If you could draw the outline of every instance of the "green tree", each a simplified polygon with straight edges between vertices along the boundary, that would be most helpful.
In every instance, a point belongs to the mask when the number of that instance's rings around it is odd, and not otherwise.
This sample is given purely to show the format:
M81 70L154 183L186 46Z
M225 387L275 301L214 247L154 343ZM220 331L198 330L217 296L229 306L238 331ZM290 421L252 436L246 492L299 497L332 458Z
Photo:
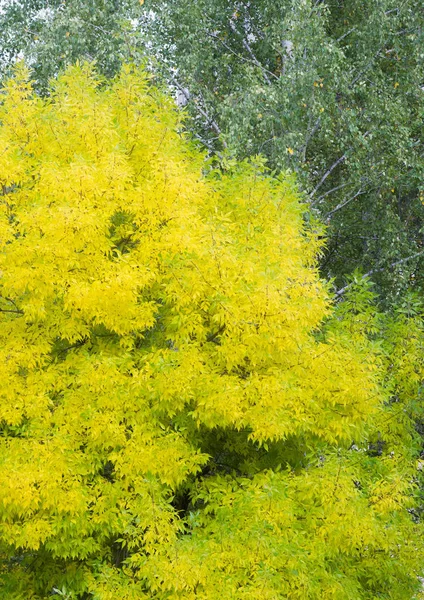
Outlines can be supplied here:
M80 60L96 61L97 67L101 72L108 76L114 75L120 68L123 61L131 57L135 40L134 20L140 11L140 0L14 0L3 4L0 16L0 24L2 35L0 46L1 73L8 73L15 60L22 56L30 66L37 89L45 93L48 89L49 79L55 76L68 65Z
M109 86L98 80L89 66L75 66L59 78L45 100L33 93L24 68L5 87L0 113L0 181L0 369L2 382L0 409L0 541L2 598L39 600L54 595L81 600L295 598L335 599L412 598L422 569L422 530L414 503L416 472L411 399L422 379L422 338L412 300L390 330L384 349L378 339L382 327L369 290L353 281L335 312L326 285L318 276L315 259L323 246L318 226L303 219L304 210L290 176L268 177L261 158L202 174L205 158L187 140L174 104L150 85L145 75L127 66ZM389 401L395 387L403 410L397 430L388 426L398 405ZM385 439L380 451L373 451L381 435Z
M242 158L259 152L267 157L271 169L293 169L313 208L328 225L328 246L320 266L324 274L335 278L338 289L344 285L344 276L359 268L374 275L384 300L393 301L410 285L423 285L423 155L424 57L423 52L424 12L418 9L416 0L360 0L328 2L307 0L259 1L219 0L215 2L153 0L148 5L156 11L157 18L146 18L145 29L150 31L150 42L159 58L157 66L179 91L192 118L190 126L213 151L222 151L225 146L232 155Z

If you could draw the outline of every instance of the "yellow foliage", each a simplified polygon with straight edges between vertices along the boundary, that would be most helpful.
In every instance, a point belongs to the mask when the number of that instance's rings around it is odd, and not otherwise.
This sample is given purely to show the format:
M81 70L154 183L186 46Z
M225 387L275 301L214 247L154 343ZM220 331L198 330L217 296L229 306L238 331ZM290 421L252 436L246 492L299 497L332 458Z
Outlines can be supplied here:
M165 598L361 598L376 547L388 556L400 543L390 519L409 488L401 477L374 482L367 495L354 488L352 454L297 472L312 447L348 447L354 439L362 439L381 408L377 358L365 336L338 330L320 337L319 329L332 310L326 284L319 279L315 263L321 237L303 224L303 207L289 177L269 178L260 159L203 175L204 157L185 139L180 118L170 101L150 85L146 74L127 66L116 80L105 87L88 65L74 66L59 78L47 100L33 94L23 66L5 86L0 113L0 330L1 418L0 459L0 548L5 557L23 556L8 567L7 597L48 598L53 587L63 586L75 595L90 591L96 599ZM225 457L244 473L237 484L226 474ZM289 471L288 447L298 455L296 470ZM178 504L183 493L188 494L186 518Z

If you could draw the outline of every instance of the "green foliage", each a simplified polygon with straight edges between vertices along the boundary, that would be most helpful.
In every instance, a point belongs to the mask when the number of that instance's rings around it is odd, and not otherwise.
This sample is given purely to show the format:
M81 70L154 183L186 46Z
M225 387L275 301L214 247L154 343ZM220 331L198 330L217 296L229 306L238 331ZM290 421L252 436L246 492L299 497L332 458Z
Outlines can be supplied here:
M328 225L328 246L321 265L323 274L336 278L337 288L344 285L344 276L359 268L366 272L372 270L384 302L392 302L411 285L422 286L423 251L422 247L423 207L423 118L424 98L423 11L417 11L417 1L371 0L326 2L283 0L227 1L152 0L150 7L157 11L157 18L146 22L154 52L158 56L157 69L191 95L187 108L192 117L191 126L212 150L222 150L223 144L240 159L259 152L268 158L270 166L278 170L289 168L294 171L313 208Z
M23 66L5 87L0 113L0 177L3 192L0 205L0 364L2 382L0 410L0 546L3 598L40 600L55 595L79 600L290 598L343 599L412 598L421 568L422 530L414 502L416 472L413 424L416 397L422 377L422 331L415 315L402 314L394 322L377 316L369 290L353 285L336 309L332 307L325 282L319 279L315 260L322 247L321 233L303 223L304 210L290 177L269 178L261 158L202 174L205 158L185 139L174 104L150 85L145 74L128 67L108 86L97 79L90 66L68 68L44 100L33 93ZM381 438L381 451L372 451Z
M0 43L0 57L1 71L7 74L17 57L25 57L26 61L31 67L37 89L47 93L49 79L55 76L68 65L74 63L77 59L95 61L99 70L107 76L113 75L119 70L123 60L127 60L132 56L135 40L134 21L140 10L140 2L136 0L14 0L3 4L0 16L0 25L2 32L2 39Z

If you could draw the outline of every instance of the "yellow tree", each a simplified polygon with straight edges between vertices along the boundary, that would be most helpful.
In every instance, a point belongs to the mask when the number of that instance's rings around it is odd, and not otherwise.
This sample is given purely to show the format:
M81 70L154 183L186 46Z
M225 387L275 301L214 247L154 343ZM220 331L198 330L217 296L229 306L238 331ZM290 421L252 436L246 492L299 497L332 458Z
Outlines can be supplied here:
M0 206L0 371L2 380L0 414L0 542L3 598L49 598L53 594L68 598L127 599L347 598L410 598L416 587L420 545L408 513L410 477L391 463L352 449L352 440L363 444L373 421L382 418L385 395L378 369L385 365L367 336L344 315L336 318L334 327L321 325L333 312L325 284L318 277L315 260L321 244L318 232L304 226L302 205L289 177L269 178L260 159L203 174L204 158L184 137L180 115L144 74L127 66L111 84L99 80L88 65L72 67L56 81L47 100L34 95L24 67L5 85L0 113L0 179L3 191Z

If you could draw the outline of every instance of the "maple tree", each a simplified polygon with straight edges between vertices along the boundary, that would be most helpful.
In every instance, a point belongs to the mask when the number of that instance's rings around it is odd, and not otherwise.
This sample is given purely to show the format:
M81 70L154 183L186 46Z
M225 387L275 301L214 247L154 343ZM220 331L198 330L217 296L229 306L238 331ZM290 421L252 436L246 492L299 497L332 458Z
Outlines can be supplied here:
M315 262L323 244L320 224L302 219L305 210L290 176L268 177L263 158L215 166L187 138L173 102L152 86L145 73L128 66L110 84L99 78L88 64L67 69L44 99L34 94L23 65L5 86L0 111L0 181L0 368L2 381L0 411L0 545L3 598L45 598L142 599L333 598L339 600L412 597L419 584L421 546L419 517L413 518L416 474L412 402L422 381L422 334L417 317L408 313L389 323L376 313L369 290L354 282L335 310L326 283L319 278ZM386 346L375 339L384 329ZM382 451L372 451L383 435Z

